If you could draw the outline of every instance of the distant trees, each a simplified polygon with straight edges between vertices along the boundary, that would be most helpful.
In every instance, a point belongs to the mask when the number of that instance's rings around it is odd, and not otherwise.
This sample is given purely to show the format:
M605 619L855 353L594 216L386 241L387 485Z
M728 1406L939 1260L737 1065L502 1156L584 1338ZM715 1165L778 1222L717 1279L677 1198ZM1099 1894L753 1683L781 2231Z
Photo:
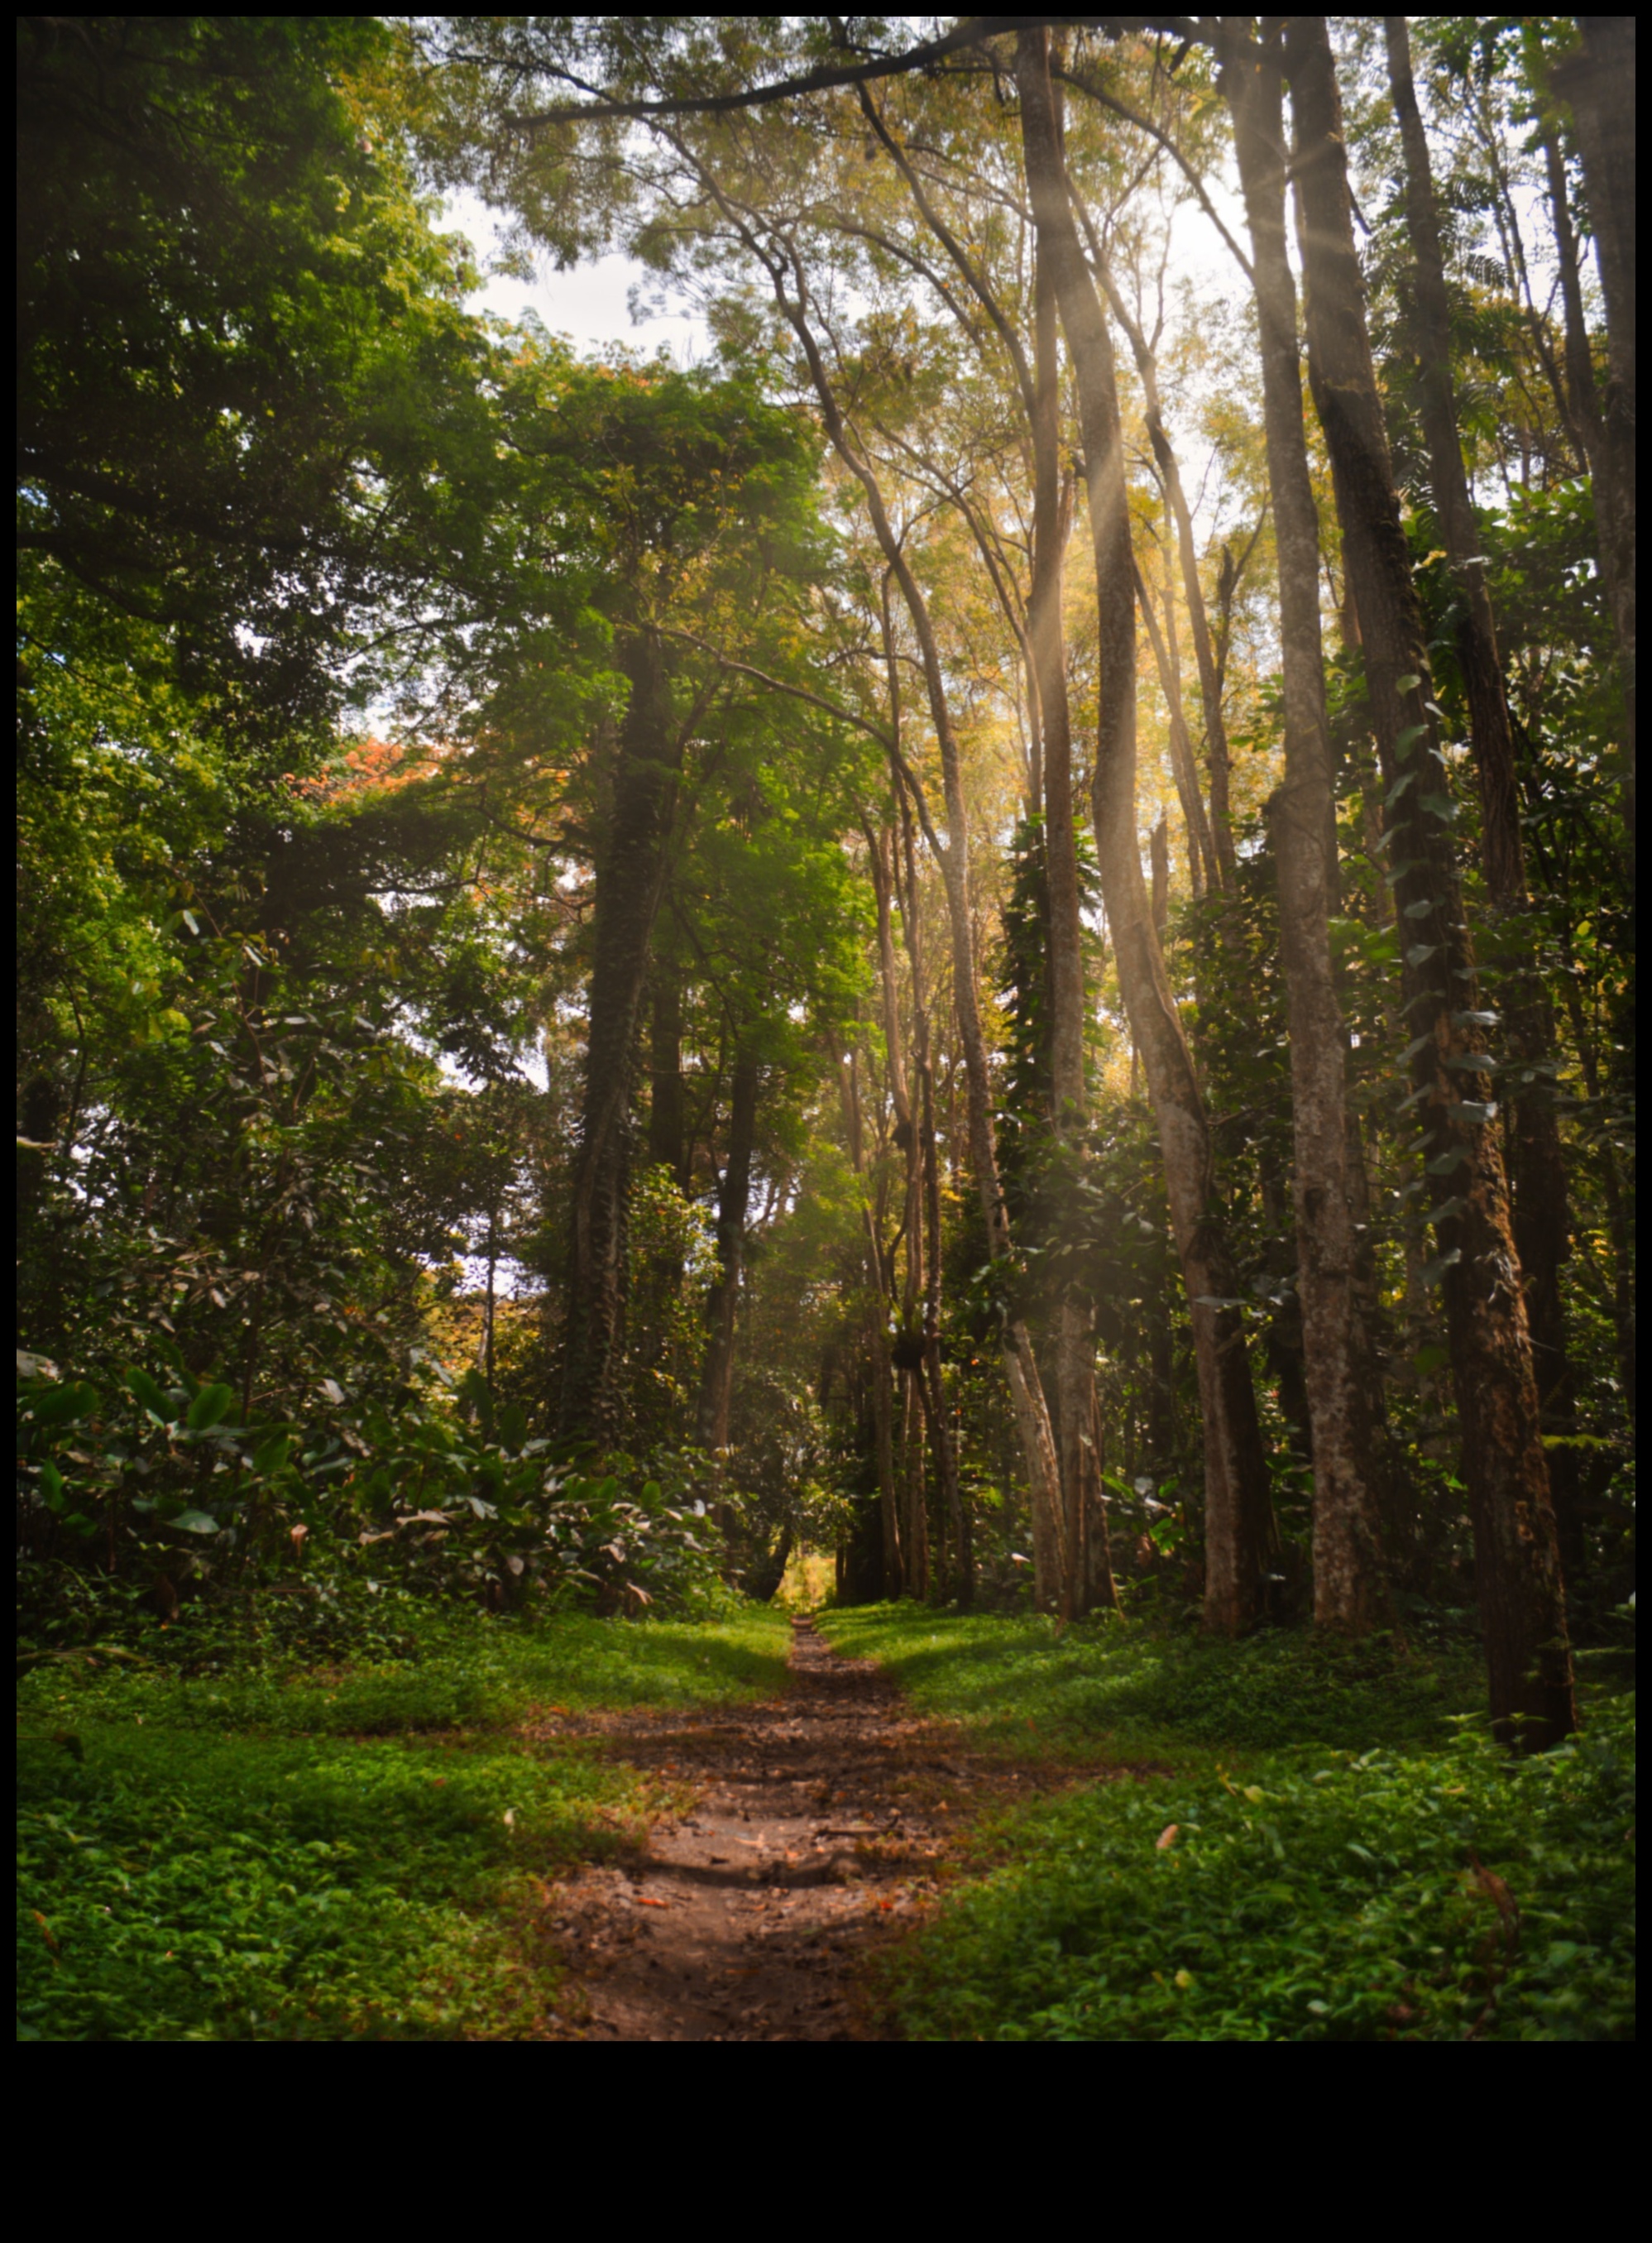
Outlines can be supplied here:
M1573 1723L1568 1641L1625 1594L1633 1315L1630 1034L1634 700L1632 24L1298 18L976 23L905 48L834 19L489 18L379 24L22 19L20 65L35 181L20 230L20 1336L75 1361L158 1336L255 1408L333 1387L392 1398L459 1299L484 1298L474 1419L705 1491L729 1574L768 1592L801 1533L836 1540L844 1593L1033 1599L1058 1616L1157 1596L1229 1633L1299 1614L1350 1634L1477 1600L1497 1720L1541 1741ZM519 255L625 242L704 314L708 363L580 362L550 336L470 319L462 259L419 205L420 176L473 182L509 215ZM1192 229L1211 223L1227 278L1179 286ZM348 745L351 702L400 734L400 750ZM1231 164L1246 212L1232 234L1205 184ZM1531 285L1540 211L1556 304Z

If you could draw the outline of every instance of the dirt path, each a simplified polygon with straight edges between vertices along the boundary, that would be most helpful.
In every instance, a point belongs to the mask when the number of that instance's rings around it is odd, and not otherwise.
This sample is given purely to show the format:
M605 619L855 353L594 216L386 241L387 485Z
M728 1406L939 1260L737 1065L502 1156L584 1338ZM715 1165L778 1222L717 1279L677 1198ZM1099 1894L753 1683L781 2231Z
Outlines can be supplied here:
M561 1723L557 1733L601 1736L628 1761L697 1788L692 1811L655 1825L645 1852L619 1864L584 1870L563 1889L554 1929L571 1974L549 2028L554 2036L594 2040L834 2040L878 2037L856 2002L855 1977L873 1943L927 1903L960 1808L980 1784L1034 1786L1036 1775L965 1768L950 1734L918 1720L873 1664L837 1656L807 1621L794 1623L791 1687L779 1701L686 1715L631 1712Z

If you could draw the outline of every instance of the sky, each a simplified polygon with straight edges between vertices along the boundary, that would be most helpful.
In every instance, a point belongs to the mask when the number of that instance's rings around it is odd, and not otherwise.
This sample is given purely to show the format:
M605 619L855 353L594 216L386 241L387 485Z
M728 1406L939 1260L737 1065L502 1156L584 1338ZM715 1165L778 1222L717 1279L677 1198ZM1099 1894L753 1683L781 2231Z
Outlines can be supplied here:
M638 262L616 253L560 273L546 266L532 282L512 277L492 277L468 299L470 307L515 321L528 306L551 332L566 335L580 352L594 352L608 344L621 343L651 356L664 344L680 364L706 355L709 341L702 322L681 310L633 324L628 301L630 290L645 274ZM470 239L480 266L486 267L499 230L495 217L478 197L463 192L447 198L444 224Z

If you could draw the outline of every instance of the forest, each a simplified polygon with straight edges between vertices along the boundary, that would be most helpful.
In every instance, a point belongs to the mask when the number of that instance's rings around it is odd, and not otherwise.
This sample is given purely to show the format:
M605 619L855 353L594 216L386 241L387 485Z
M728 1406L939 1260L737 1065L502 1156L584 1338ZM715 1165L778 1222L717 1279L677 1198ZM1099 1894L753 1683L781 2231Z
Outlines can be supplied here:
M1635 18L19 17L17 551L18 2034L24 2039L1632 2040L1634 2034ZM635 310L687 313L679 347L580 347L554 326L559 288L622 255Z

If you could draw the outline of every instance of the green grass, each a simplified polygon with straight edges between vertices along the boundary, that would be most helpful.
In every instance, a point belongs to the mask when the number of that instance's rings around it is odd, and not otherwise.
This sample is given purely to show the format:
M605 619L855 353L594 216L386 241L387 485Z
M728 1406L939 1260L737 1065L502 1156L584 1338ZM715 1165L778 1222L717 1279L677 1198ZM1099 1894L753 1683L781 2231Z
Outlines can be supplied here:
M928 1613L908 1606L831 1613L823 1624L843 1649L880 1659L923 1709L967 1726L982 1743L1070 1764L1116 1761L1120 1768L977 1829L973 1876L884 1965L883 1993L894 2027L917 2039L1628 2039L1634 2033L1634 1701L1596 1697L1582 1736L1561 1752L1515 1761L1484 1735L1478 1678L1460 1650L1430 1660L1382 1641L1349 1649L1283 1631L1225 1646L1097 1622L1056 1635L1045 1620Z
M1051 1754L1208 1766L1213 1755L1225 1756L1299 1744L1369 1747L1443 1741L1453 1714L1479 1708L1484 1693L1473 1650L1459 1647L1424 1658L1381 1638L1347 1647L1295 1631L1269 1630L1239 1643L1219 1643L1099 1618L1058 1633L1044 1617L943 1613L905 1604L829 1611L819 1623L829 1640L850 1654L877 1660L922 1710L970 1726L983 1741Z
M653 1802L644 1781L578 1744L525 1742L519 1727L534 1708L683 1707L767 1694L780 1687L789 1635L782 1615L753 1609L715 1625L600 1621L574 1615L529 1623L433 1614L420 1623L411 1656L308 1672L225 1661L191 1675L149 1663L50 1660L19 1685L19 2029L23 2037L62 2039L436 2038L520 2037L536 2031L554 1986L554 1963L543 1935L547 1878L620 1842Z

